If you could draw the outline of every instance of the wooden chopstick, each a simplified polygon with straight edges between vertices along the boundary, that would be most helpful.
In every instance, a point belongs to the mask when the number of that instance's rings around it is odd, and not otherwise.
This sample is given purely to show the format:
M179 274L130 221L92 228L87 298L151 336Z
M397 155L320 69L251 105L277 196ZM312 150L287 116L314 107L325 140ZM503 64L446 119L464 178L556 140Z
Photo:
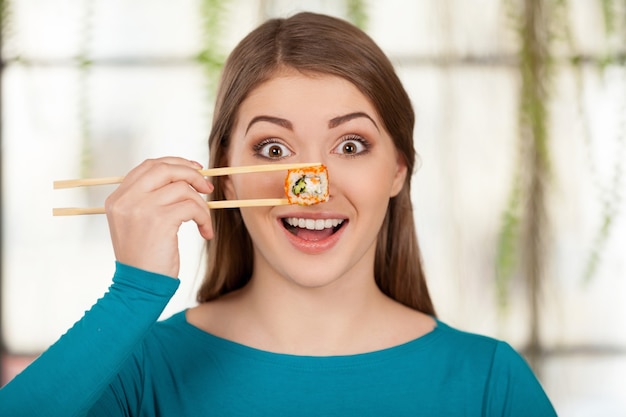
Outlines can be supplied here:
M272 206L286 205L290 204L287 198L275 198L273 199L259 199L237 200L233 200L211 201L207 202L207 206L212 209L247 207ZM105 210L104 207L86 208L66 207L68 208L53 208L53 216L66 216L81 215L104 214Z
M294 163L290 164L277 164L255 165L232 167L224 167L200 170L201 175L210 177L237 174L260 172L267 172L294 169L317 166L321 166L321 163ZM85 179L59 180L53 182L53 188L57 189L72 188L76 187L115 184L121 183L125 177L123 176L117 176L115 177L109 177Z
M204 176L217 176L248 173L277 171L310 167L323 165L319 163L302 163L280 164L255 165L232 167L224 167L201 170L198 171ZM207 202L208 207L212 209L247 207L272 206L285 205L290 204L287 198L274 198L270 199L229 200L217 201L211 201ZM119 176L115 177L109 177L86 179L64 180L56 181L52 184L54 189L58 189L97 185L117 184L123 182L124 176ZM64 208L53 208L53 216L68 216L79 215L102 214L106 213L104 207L87 208L69 207Z

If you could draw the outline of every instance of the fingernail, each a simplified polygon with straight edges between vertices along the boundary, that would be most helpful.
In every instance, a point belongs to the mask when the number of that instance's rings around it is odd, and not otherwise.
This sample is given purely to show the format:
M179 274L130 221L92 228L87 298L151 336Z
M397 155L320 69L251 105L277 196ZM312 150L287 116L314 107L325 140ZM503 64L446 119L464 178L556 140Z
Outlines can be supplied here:
M203 165L200 163L196 161L192 160L189 161L193 164L199 169L203 168Z

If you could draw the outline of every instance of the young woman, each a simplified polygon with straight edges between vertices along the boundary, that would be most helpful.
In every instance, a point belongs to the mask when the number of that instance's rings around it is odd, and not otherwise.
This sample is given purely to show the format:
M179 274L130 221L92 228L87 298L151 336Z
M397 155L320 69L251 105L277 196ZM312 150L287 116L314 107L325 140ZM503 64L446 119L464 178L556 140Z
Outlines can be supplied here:
M308 415L373 416L555 416L554 410L535 377L521 357L505 343L455 330L437 320L423 275L410 198L410 183L415 161L412 137L414 116L409 99L387 58L368 36L345 21L305 12L292 17L268 21L245 38L233 51L224 68L210 140L211 167L294 162L321 162L329 168L330 200L319 205L262 207L209 211L201 193L215 200L283 197L285 172L236 175L208 180L200 175L198 163L174 157L146 161L133 170L106 203L117 268L109 292L62 338L0 392L0 416L191 416ZM155 323L177 286L179 267L177 232L181 222L193 220L208 243L207 274L198 295L199 304L162 322Z

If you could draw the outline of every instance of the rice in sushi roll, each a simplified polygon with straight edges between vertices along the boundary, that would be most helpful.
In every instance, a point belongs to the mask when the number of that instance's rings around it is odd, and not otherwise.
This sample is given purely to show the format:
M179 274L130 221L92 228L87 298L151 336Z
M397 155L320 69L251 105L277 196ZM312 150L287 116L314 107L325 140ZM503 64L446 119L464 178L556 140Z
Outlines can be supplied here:
M285 192L290 204L311 205L328 201L329 197L329 185L327 168L322 165L317 166L288 170L287 176L285 180Z

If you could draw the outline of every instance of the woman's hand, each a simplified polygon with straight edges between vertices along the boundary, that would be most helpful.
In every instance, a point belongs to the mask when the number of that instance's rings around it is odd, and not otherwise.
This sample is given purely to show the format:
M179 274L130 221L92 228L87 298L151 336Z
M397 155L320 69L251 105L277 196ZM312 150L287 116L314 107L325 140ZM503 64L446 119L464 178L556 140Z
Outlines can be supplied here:
M178 231L182 223L191 220L196 223L202 237L210 240L213 236L210 213L205 200L199 193L207 194L213 191L213 185L197 171L203 167L199 163L176 157L166 157L145 161L130 172L119 187L106 199L105 208L116 259L122 263L153 272L173 277L178 277L180 265L178 242Z

